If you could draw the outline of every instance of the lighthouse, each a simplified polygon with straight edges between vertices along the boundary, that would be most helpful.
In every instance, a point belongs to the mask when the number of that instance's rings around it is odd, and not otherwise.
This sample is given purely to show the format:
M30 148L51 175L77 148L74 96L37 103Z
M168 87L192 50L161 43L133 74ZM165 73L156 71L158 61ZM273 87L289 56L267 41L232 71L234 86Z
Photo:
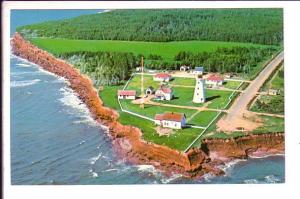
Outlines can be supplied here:
M196 83L194 93L193 102L196 103L204 103L205 101L205 91L204 87L205 81L202 77L202 75L197 75L196 78Z

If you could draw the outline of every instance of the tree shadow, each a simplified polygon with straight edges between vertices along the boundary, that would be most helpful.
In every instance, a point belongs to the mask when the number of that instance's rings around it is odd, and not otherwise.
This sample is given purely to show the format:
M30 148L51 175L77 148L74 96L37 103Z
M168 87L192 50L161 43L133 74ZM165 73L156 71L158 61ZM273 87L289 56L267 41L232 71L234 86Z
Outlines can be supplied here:
M209 101L215 100L214 99L222 97L220 95L216 95L216 96L207 97L206 99L207 103Z

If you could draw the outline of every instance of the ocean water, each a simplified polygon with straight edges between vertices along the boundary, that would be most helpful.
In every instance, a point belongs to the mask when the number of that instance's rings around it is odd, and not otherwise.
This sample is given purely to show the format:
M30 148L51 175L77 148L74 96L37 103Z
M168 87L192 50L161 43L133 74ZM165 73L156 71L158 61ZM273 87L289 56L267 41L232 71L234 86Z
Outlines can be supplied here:
M188 179L176 174L168 178L162 172L149 165L129 165L115 154L106 128L94 122L85 105L81 103L74 92L68 88L68 82L61 78L42 70L36 65L12 55L10 68L11 112L11 183L15 185L20 184L25 185L48 184L188 184L210 184L255 183L281 183L285 181L283 156L275 156L264 158L250 159L246 161L235 161L222 167L226 170L226 176L218 177L207 175L200 179ZM11 12L11 36L15 30L16 26L49 20L72 17L84 14L95 13L100 10L79 11L74 10L62 11L49 10L43 11L25 11L20 10Z

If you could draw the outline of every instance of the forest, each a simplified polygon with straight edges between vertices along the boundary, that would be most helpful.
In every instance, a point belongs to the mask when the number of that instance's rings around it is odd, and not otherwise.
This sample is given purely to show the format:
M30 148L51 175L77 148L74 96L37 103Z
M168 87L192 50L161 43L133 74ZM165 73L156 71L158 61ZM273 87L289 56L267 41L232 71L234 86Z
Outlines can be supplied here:
M75 53L66 53L59 55L60 58L65 59L79 69L83 73L88 75L93 81L96 86L103 85L118 85L122 83L129 78L131 73L131 69L138 64L135 56L131 53L125 53L103 52L77 52Z
M108 12L89 15L85 15L74 18L56 21L52 21L19 27L16 30L27 37L42 37L61 38L91 40L114 40L163 42L174 41L200 40L215 41L228 41L252 43L272 45L278 45L282 44L283 36L283 9L241 8L243 9L169 9L165 10L161 9L151 10L115 10Z
M145 57L145 66L147 69L166 70L178 70L181 65L188 65L193 67L198 66L203 66L206 72L217 72L224 73L228 72L249 74L257 67L259 62L265 60L272 55L277 52L278 48L272 47L265 48L245 47L233 47L231 48L219 48L213 52L203 52L194 54L190 52L183 51L178 53L171 61L164 60L158 55L151 54L147 57L141 54L136 55L132 53L112 52L90 52L86 51L61 53L57 55L59 57L68 61L77 67L84 73L89 75L93 80L96 85L117 85L122 83L129 78L132 71L135 67L140 66L141 57Z

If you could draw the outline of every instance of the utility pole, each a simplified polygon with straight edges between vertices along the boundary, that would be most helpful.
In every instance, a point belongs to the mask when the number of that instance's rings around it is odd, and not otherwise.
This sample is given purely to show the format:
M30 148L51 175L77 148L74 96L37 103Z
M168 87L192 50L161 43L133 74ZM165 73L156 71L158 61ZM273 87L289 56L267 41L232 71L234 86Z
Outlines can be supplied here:
M142 56L141 59L141 73L142 71L141 78L141 101L140 108L144 109L144 60Z

